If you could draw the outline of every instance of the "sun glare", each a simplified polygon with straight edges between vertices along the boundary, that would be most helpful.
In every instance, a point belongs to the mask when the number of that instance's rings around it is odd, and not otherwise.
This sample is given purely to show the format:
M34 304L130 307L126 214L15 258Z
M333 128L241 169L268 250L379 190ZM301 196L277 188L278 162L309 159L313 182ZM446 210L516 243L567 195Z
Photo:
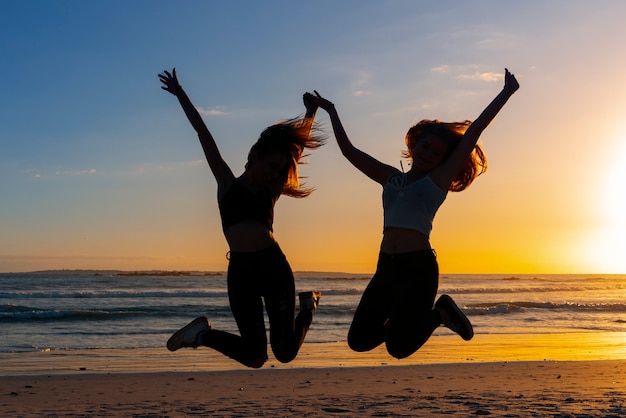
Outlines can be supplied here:
M626 273L626 141L623 141L616 151L603 180L605 182L604 195L599 208L602 214L603 222L599 232L594 257L598 267L602 272L613 273Z

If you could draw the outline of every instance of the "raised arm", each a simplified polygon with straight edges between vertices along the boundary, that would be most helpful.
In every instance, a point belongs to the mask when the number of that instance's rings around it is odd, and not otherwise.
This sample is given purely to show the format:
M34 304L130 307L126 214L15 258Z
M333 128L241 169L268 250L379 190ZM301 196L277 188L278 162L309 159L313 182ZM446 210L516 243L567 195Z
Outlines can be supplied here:
M315 90L315 96L311 95L317 102L318 106L328 112L331 122L336 140L343 155L358 169L371 179L383 185L387 182L388 179L397 169L381 162L355 147L351 142L347 135L336 110L334 104L321 96Z
M165 71L159 75L160 81L164 84L161 88L176 96L189 121L197 133L209 166L219 185L228 185L234 178L233 173L223 159L212 136L197 110L194 106L189 98L180 85L178 81L175 67L172 72Z
M518 90L519 84L514 75L505 68L505 84L503 89L482 112L468 128L465 133L462 140L454 151L443 164L431 173L431 177L435 178L437 183L441 185L445 184L449 185L462 169L473 150L481 134L491 122L503 107L511 96Z
M313 126L314 121L317 109L318 109L318 104L316 98L309 93L305 93L303 96L303 102L306 108L306 112L304 118L304 126L308 127L307 135L309 134Z

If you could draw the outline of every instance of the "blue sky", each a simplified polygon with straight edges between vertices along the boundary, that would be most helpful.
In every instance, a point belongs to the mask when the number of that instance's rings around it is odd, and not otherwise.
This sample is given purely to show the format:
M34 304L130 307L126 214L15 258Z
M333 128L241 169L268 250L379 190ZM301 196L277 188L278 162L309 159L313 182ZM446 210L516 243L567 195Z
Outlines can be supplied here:
M156 74L176 66L181 82L203 115L225 158L237 174L242 171L247 151L263 128L281 119L302 114L302 93L316 89L335 103L354 143L381 160L399 166L404 134L411 124L423 118L474 119L501 87L504 66L514 72L523 86L483 136L491 170L466 192L451 197L436 219L433 241L446 272L492 271L494 259L509 262L496 268L514 271L577 271L626 269L617 252L626 226L598 208L626 208L614 195L607 187L607 172L616 179L626 130L624 122L626 84L623 80L626 2L532 1L519 3L491 1L332 1L303 2L183 1L9 1L0 3L0 46L3 87L0 101L0 272L51 268L224 269L226 248L217 216L215 186L194 133L174 98L161 90ZM332 138L326 146L313 154L302 172L318 190L305 201L283 198L277 206L276 235L295 269L372 271L381 232L380 190L342 159ZM590 256L589 248L609 242L610 248ZM318 118L330 132L325 114Z

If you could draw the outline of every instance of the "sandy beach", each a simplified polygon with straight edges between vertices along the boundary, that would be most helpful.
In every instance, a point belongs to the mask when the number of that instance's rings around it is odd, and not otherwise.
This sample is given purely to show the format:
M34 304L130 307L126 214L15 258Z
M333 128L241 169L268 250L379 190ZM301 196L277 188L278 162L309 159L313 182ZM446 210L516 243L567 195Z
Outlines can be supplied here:
M462 417L481 415L515 417L542 416L624 416L626 412L626 378L624 361L605 360L599 361L483 363L333 368L310 368L241 370L206 372L177 372L32 376L0 378L0 411L3 416L24 417L126 416L143 417L214 416L240 417L255 416L300 416L313 417L336 416L435 416L440 415Z
M133 353L110 350L1 354L0 359L0 415L16 417L128 416L141 417L214 416L307 416L470 416L483 415L512 417L539 416L626 416L626 363L622 339L608 334L583 333L575 334L496 336L478 335L468 344L453 336L435 336L415 356L401 361L390 358L382 347L367 354L352 353L344 344L305 344L298 358L290 364L279 364L272 358L262 370L246 369L208 349L188 350L172 353L162 350L138 350Z

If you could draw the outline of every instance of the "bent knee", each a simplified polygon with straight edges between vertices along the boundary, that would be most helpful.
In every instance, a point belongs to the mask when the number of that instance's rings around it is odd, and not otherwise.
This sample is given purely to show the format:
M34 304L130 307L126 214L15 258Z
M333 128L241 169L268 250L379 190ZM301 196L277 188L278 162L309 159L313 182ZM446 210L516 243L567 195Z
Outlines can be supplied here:
M383 342L381 338L373 338L371 334L365 333L359 333L354 331L352 328L348 334L347 341L349 347L352 351L359 352L366 352L371 350L377 347Z
M368 344L364 344L362 341L354 339L348 339L348 345L351 350L357 352L365 352L369 351L375 347L372 347Z
M259 355L255 357L252 357L246 360L244 364L248 367L257 369L262 367L268 359L267 353L262 355Z
M275 354L276 359L280 362L283 363L288 363L294 360L296 356L296 354L288 354L290 355L282 354Z
M386 348L388 353L393 357L397 359L403 359L408 357L415 353L421 346L423 344L409 344L405 341L398 341L393 340L389 341L386 341Z
M400 350L388 347L387 346L387 350L388 354L395 358L400 360L409 357L415 351L411 352L404 350Z
M284 363L288 363L294 360L298 352L297 348L291 346L285 345L279 345L275 346L271 346L275 357L279 362Z

